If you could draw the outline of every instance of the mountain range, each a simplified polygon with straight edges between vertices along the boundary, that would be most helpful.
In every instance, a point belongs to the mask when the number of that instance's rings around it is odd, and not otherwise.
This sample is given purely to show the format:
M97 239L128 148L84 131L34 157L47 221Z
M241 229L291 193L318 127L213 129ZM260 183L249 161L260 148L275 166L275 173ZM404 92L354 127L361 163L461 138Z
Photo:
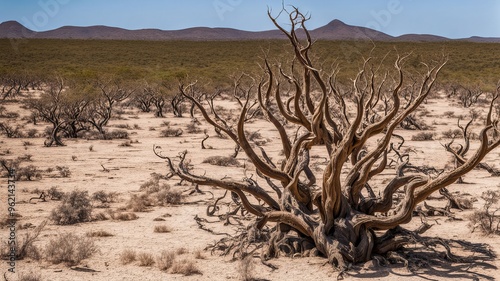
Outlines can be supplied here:
M7 21L0 24L0 38L6 38L19 39L23 38L44 39L93 39L116 40L187 40L200 41L235 40L252 40L285 39L285 35L278 30L260 31L256 32L246 31L228 28L219 28L197 27L178 30L145 29L133 30L104 26L90 26L86 27L66 26L49 31L37 32L29 29L16 21ZM408 34L396 37L371 29L363 27L348 25L339 20L334 20L326 25L309 31L314 40L361 40L427 42L448 41L452 40L444 37L426 34ZM453 40L458 40L476 42L483 42L500 43L500 38L474 36L474 37Z

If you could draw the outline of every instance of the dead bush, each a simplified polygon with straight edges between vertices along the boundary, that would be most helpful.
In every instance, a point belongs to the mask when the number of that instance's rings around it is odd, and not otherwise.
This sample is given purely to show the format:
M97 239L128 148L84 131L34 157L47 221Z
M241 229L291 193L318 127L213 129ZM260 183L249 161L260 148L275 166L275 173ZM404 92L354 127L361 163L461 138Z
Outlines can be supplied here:
M166 271L171 268L175 260L175 256L176 257L174 252L170 251L163 250L157 258L156 261L157 266L160 270L165 271Z
M119 130L114 130L106 134L106 139L128 139L129 137L129 135L127 131L118 129Z
M173 274L181 274L185 276L190 276L196 274L202 274L200 270L197 267L194 261L185 259L181 260L175 260L171 268L170 272Z
M411 138L412 141L429 141L433 140L434 136L434 133L428 132L420 132L415 135L414 134Z
M457 128L458 129L450 129L446 131L442 132L442 137L452 139L458 137L462 135L462 131L461 130Z
M141 185L139 189L139 190L147 193L148 194L149 194L160 191L159 177L154 177L149 180Z
M41 179L42 177L40 170L35 166L33 165L29 165L27 166L18 168L16 171L16 181L20 181L24 179L28 181L31 181L37 179Z
M171 128L169 127L161 131L160 136L163 137L178 137L182 135L183 134L183 130L179 128L177 129Z
M47 193L50 197L50 199L55 200L61 200L65 194L65 193L59 190L59 188L55 187L51 187L47 192Z
M483 208L474 212L469 218L470 221L469 225L474 233L476 227L480 229L482 233L487 234L495 234L500 235L500 208L497 204L500 199L500 191L487 191L482 193L481 197L485 202Z
M172 231L171 228L166 225L156 225L154 228L154 232L157 233L168 233Z
M86 236L89 237L109 237L114 236L113 234L104 230L97 230L95 231L90 231L86 233Z
M153 205L150 198L149 199L148 194L141 194L139 195L133 194L128 202L126 206L126 208L134 212L144 212L149 211L149 207Z
M149 253L142 252L137 255L137 258L139 262L139 266L152 266L155 262L153 255Z
M56 166L56 169L59 173L62 178L67 178L71 176L71 170L70 172L69 167L65 166Z
M117 213L111 213L111 218L115 220L126 221L134 220L138 219L138 216L134 213L119 212Z
M197 119L192 119L190 123L187 125L186 129L188 133L192 133L194 134L202 132L202 131L199 127L199 121L195 120Z
M184 196L181 191L175 190L171 190L170 186L168 186L168 188L163 189L151 196L155 198L156 198L158 206L171 205L177 205L181 204L184 198Z
M92 208L91 202L87 191L81 191L75 190L70 193L65 195L60 205L53 210L52 211L50 217L56 224L63 225L73 224L83 222L87 222L91 220Z
M40 273L34 272L30 272L26 273L20 273L18 279L16 280L21 281L41 281L42 279L42 277Z
M92 195L92 200L97 201L102 204L115 203L118 197L118 193L116 192L106 192L102 190L95 192Z
M54 264L65 263L71 266L79 264L81 261L90 257L94 254L98 252L97 246L92 238L86 237L81 237L72 233L65 233L57 236L49 241L45 248L45 256L48 261Z
M44 221L38 226L34 230L29 230L23 235L19 235L23 238L18 240L16 258L17 260L21 260L25 258L29 258L35 260L40 260L42 256L40 252L39 248L34 245L34 242L36 242L43 229L46 225L48 221Z
M123 265L125 265L135 261L137 256L136 252L133 250L126 249L128 250L124 250L120 255L120 260Z
M228 167L226 166L232 166L236 167L241 166L240 162L236 159L230 156L211 156L204 159L202 163L207 163L212 165Z

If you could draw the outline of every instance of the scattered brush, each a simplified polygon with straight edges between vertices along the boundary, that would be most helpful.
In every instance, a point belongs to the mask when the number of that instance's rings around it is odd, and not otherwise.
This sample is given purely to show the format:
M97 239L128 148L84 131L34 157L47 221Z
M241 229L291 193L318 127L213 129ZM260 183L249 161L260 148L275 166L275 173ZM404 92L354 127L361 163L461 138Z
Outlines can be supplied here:
M137 257L137 253L133 250L126 249L128 250L124 250L120 255L120 262L124 265L128 264L135 261Z

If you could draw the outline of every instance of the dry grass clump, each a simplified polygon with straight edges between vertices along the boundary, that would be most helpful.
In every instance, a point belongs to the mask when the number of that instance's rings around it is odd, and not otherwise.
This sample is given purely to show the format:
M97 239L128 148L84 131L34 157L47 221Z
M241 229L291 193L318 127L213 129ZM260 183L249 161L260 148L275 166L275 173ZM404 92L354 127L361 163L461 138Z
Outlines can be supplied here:
M137 255L137 258L139 262L139 266L152 266L155 262L153 255L149 253L142 252Z
M96 231L90 231L86 233L86 236L89 237L110 237L115 235L111 233L104 230L98 230Z
M411 138L412 141L429 141L433 140L434 136L434 133L428 132L421 132L414 135Z
M119 212L117 213L110 213L111 218L115 220L126 221L134 220L138 219L138 217L135 213Z
M178 137L182 135L183 134L183 130L179 128L177 129L172 128L168 127L168 128L162 130L160 134L161 137Z
M41 281L42 279L42 277L40 273L30 272L26 273L20 273L18 279L16 280L21 281Z
M189 276L197 274L202 274L202 273L197 267L194 261L186 259L181 259L183 260L175 260L170 270L170 273L175 274L181 274L185 276Z
M154 228L154 232L157 233L168 233L172 231L171 228L166 225L156 225Z
M194 252L194 255L195 259L206 259L205 255L203 254L202 250L198 250Z
M159 269L163 271L166 271L170 269L174 263L175 259L176 256L174 252L165 250L160 253L156 260L156 263Z
M211 156L204 159L202 163L207 163L212 165L228 167L226 166L234 166L236 167L241 166L240 162L236 159L230 156Z
M137 253L133 250L128 249L123 251L122 251L119 258L121 263L124 265L131 263L135 261L137 257Z
M153 205L150 198L149 198L148 194L141 194L139 195L133 194L128 202L126 206L126 208L134 212L144 212L148 211L151 206Z
M83 260L90 257L94 254L98 252L98 248L93 239L86 237L81 237L76 235L72 233L68 233L59 235L49 241L45 248L45 256L47 260L55 264L63 263L63 262L69 265L74 265L78 264Z
M92 208L91 202L87 191L81 191L75 190L70 193L65 195L60 205L52 210L50 217L56 224L63 225L73 224L83 222L87 222L91 220Z
M168 186L168 189L164 189L154 194L155 199L156 198L158 206L169 205L167 204L173 205L177 205L181 204L184 198L184 196L181 191L175 190L171 190L170 186Z

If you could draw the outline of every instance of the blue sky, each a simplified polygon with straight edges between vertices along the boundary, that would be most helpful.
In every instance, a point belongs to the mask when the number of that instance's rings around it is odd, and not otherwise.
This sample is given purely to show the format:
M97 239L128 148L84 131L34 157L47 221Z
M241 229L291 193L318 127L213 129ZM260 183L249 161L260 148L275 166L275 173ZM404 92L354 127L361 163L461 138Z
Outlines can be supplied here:
M172 30L201 26L214 27L227 27L253 31L274 29L267 15L267 8L271 8L274 14L278 13L282 4L282 0L116 0L0 0L0 21L16 20L31 29L41 31L53 29L67 25L79 26L106 25L130 29L153 28ZM284 4L298 6L302 12L306 12L312 16L307 28L313 29L324 25L334 19L339 19L348 24L369 27L396 36L409 33L432 34L455 38L460 38L473 36L500 37L500 1L496 0L308 0L287 0Z

